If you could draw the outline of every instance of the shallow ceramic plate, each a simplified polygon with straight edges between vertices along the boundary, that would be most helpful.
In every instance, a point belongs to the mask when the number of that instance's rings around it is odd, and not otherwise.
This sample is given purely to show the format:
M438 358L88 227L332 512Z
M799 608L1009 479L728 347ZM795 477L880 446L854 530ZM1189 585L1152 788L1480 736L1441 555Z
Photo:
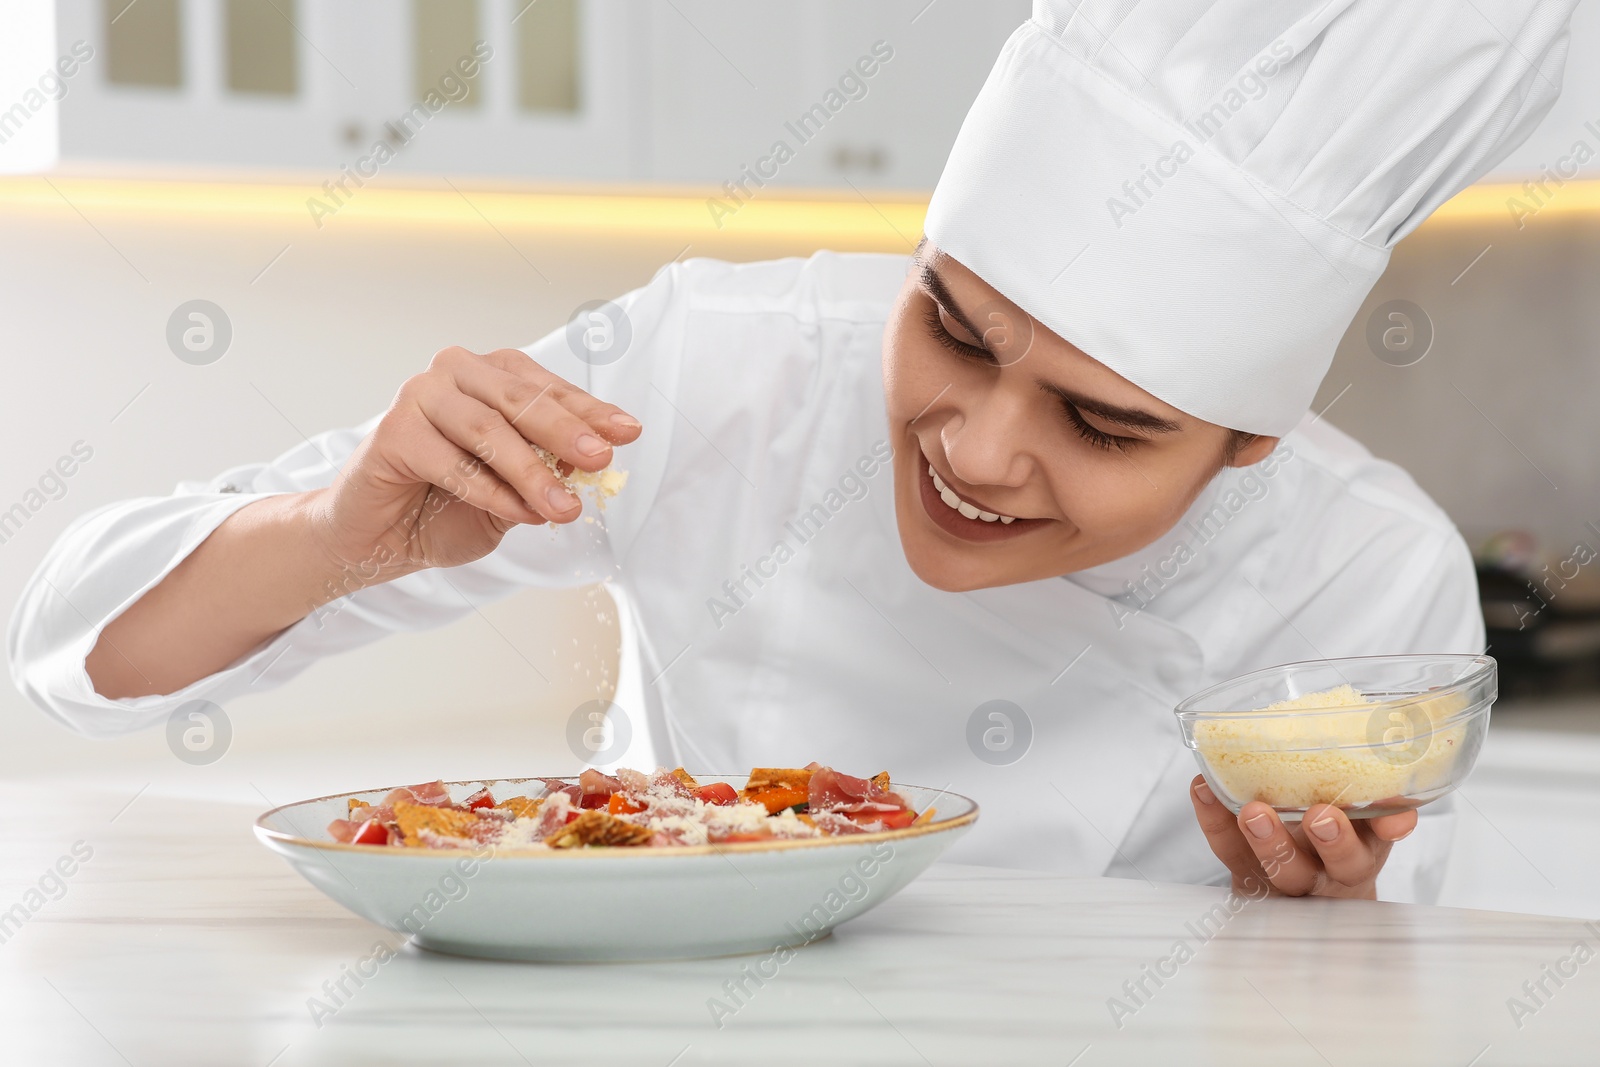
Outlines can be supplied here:
M897 893L970 828L979 813L974 801L948 792L898 784L893 787L919 812L935 807L935 819L903 830L814 839L684 847L548 850L439 850L339 844L327 835L328 822L345 816L351 796L374 804L390 791L386 787L314 799L273 809L256 820L256 835L319 889L347 908L432 950L470 956L547 961L607 961L688 958L775 951L811 942ZM498 797L543 794L539 778L447 783L458 802L484 784ZM742 788L746 776L698 776L702 784L720 781Z

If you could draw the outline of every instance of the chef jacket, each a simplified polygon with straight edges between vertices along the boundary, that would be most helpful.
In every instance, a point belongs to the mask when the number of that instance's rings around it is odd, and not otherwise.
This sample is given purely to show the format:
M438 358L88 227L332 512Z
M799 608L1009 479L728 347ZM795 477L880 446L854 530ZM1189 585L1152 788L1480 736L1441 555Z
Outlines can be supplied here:
M1195 824L1187 785L1197 766L1181 742L1173 706L1208 685L1272 664L1324 657L1484 650L1471 556L1451 522L1405 473L1309 413L1261 464L1219 472L1172 530L1132 555L1079 573L964 593L928 587L908 567L897 532L881 364L884 325L910 264L904 255L823 253L744 265L698 258L670 265L618 301L616 350L602 357L558 329L526 349L538 363L642 419L644 432L614 460L631 478L595 522L514 527L490 555L465 566L420 572L348 595L292 625L224 668L171 694L109 700L95 692L84 665L100 629L170 571L232 512L267 495L323 487L379 419L322 433L269 462L235 467L167 495L112 503L78 518L59 538L20 597L8 633L14 681L31 700L84 735L112 735L156 724L191 699L219 703L281 684L317 659L397 632L439 626L520 589L606 582L622 595L633 621L648 726L661 760L709 773L820 761L860 775L888 768L896 779L968 795L983 806L977 826L947 854L953 860L1093 875L1221 884L1228 878ZM1378 885L1384 899L1433 900L1447 857L1452 819L1448 799L1423 808L1420 828L1395 849Z

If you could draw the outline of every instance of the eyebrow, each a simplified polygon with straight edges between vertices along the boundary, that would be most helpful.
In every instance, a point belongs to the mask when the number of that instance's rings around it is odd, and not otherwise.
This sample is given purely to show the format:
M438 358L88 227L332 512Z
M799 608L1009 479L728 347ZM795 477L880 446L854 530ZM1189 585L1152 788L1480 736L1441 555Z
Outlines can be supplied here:
M1121 426L1153 433L1172 433L1181 429L1178 423L1144 410L1125 407L1075 393L1048 382L1040 382L1041 388L1080 410Z
M1049 382L1039 382L1042 389L1080 410L1121 426L1153 433L1172 433L1182 429L1176 422L1141 409L1125 407L1076 393ZM981 343L985 335L974 326L955 301L944 280L933 265L924 262L919 264L919 278L922 285L945 312L980 342L980 347L989 347Z
M980 346L987 350L988 346L984 341L984 332L976 328L955 301L943 279L932 265L924 262L919 267L919 276L922 285L946 313L978 340Z

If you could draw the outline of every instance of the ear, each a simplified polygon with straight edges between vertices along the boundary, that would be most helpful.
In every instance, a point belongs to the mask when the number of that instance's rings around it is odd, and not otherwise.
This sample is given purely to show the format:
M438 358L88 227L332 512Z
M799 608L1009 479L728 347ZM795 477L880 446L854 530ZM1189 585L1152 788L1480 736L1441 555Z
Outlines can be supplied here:
M1265 459L1277 446L1281 439L1277 437L1255 436L1237 451L1229 461L1228 466L1239 468L1251 466Z

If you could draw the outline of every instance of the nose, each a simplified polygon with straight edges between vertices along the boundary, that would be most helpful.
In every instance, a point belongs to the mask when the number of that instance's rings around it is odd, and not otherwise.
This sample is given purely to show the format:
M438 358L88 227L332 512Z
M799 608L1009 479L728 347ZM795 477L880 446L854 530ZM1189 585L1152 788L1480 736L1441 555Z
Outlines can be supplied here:
M970 404L965 405L945 423L941 431L941 443L952 474L966 484L1018 487L1024 484L1034 463L1027 449L1027 436L1030 432L1027 413L1020 402L1006 397L1002 391L994 390Z

